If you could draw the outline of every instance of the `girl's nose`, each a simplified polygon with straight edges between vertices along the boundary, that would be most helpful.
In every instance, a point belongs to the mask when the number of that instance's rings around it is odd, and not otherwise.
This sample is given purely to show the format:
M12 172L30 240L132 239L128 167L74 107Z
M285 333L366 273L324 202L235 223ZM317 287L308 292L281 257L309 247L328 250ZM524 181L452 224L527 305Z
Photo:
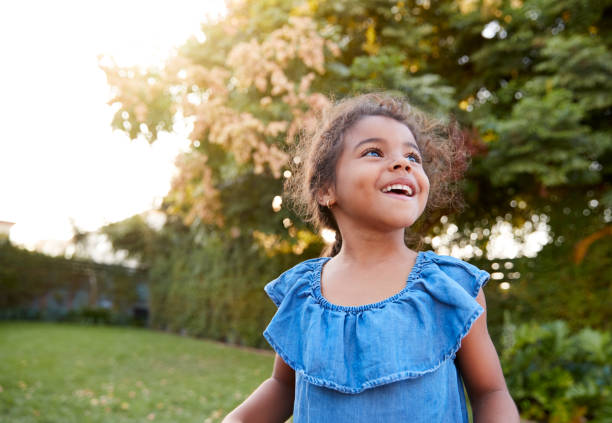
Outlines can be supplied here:
M402 168L403 168L408 171L410 171L410 160L407 158L403 156L398 156L400 157L397 157L392 161L391 166L392 170L396 170Z

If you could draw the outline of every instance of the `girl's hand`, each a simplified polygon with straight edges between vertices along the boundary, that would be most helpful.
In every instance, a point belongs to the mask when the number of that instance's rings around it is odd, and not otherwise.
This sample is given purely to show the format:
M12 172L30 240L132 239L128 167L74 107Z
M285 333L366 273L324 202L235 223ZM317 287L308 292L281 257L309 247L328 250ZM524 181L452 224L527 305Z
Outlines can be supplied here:
M511 423L518 423L520 419L517 409L510 395L506 385L497 353L488 333L486 321L486 302L484 294L481 288L476 298L485 311L474 323L469 332L462 340L462 345L457 354L457 361L462 377L465 382L473 412L475 423L491 422L500 423L506 422Z

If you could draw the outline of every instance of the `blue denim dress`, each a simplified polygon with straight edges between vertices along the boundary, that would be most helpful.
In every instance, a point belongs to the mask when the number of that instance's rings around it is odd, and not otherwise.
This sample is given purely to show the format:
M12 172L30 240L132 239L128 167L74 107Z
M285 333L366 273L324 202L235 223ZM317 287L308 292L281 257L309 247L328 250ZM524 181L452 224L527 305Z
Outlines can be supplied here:
M295 370L296 378L293 419L295 423L428 422L468 422L462 379L453 361L462 339L484 310L475 300L478 290L489 280L489 274L464 261L427 251L418 253L416 262L402 291L380 302L358 306L341 306L330 303L322 296L320 283L322 266L330 258L316 258L300 263L266 285L265 291L277 306L278 310L264 332L264 337L289 366Z

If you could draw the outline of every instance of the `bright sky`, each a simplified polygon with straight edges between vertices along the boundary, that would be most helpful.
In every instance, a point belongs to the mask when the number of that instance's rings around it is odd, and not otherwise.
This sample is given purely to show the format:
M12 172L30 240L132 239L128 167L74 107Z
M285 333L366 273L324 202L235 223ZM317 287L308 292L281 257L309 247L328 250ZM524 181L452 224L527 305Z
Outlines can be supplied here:
M143 140L130 142L125 134L111 130L112 109L106 104L111 95L103 71L98 68L98 54L111 55L121 65L158 65L190 36L200 34L200 24L207 16L223 13L223 0L175 0L171 2L154 0L55 1L23 0L3 3L0 7L0 48L2 52L0 71L0 219L16 223L11 230L11 242L33 248L43 240L67 240L72 236L70 218L79 228L90 230L153 208L168 191L174 168L173 162L176 154L187 146L186 132L165 136L150 146Z

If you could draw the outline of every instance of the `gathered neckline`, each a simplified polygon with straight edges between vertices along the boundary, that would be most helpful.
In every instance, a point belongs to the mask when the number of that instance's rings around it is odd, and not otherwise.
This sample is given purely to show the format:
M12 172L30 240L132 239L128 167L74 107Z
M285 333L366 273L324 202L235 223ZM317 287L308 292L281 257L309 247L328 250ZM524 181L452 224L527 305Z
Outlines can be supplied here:
M324 266L332 257L325 257L319 260L313 271L313 276L311 282L311 288L313 295L319 304L324 307L333 310L355 313L376 308L381 308L388 303L396 300L402 296L411 289L412 282L419 276L426 261L426 251L419 251L414 264L407 278L406 283L403 289L395 294L378 302L352 306L335 304L328 301L322 294L321 285L322 271Z

